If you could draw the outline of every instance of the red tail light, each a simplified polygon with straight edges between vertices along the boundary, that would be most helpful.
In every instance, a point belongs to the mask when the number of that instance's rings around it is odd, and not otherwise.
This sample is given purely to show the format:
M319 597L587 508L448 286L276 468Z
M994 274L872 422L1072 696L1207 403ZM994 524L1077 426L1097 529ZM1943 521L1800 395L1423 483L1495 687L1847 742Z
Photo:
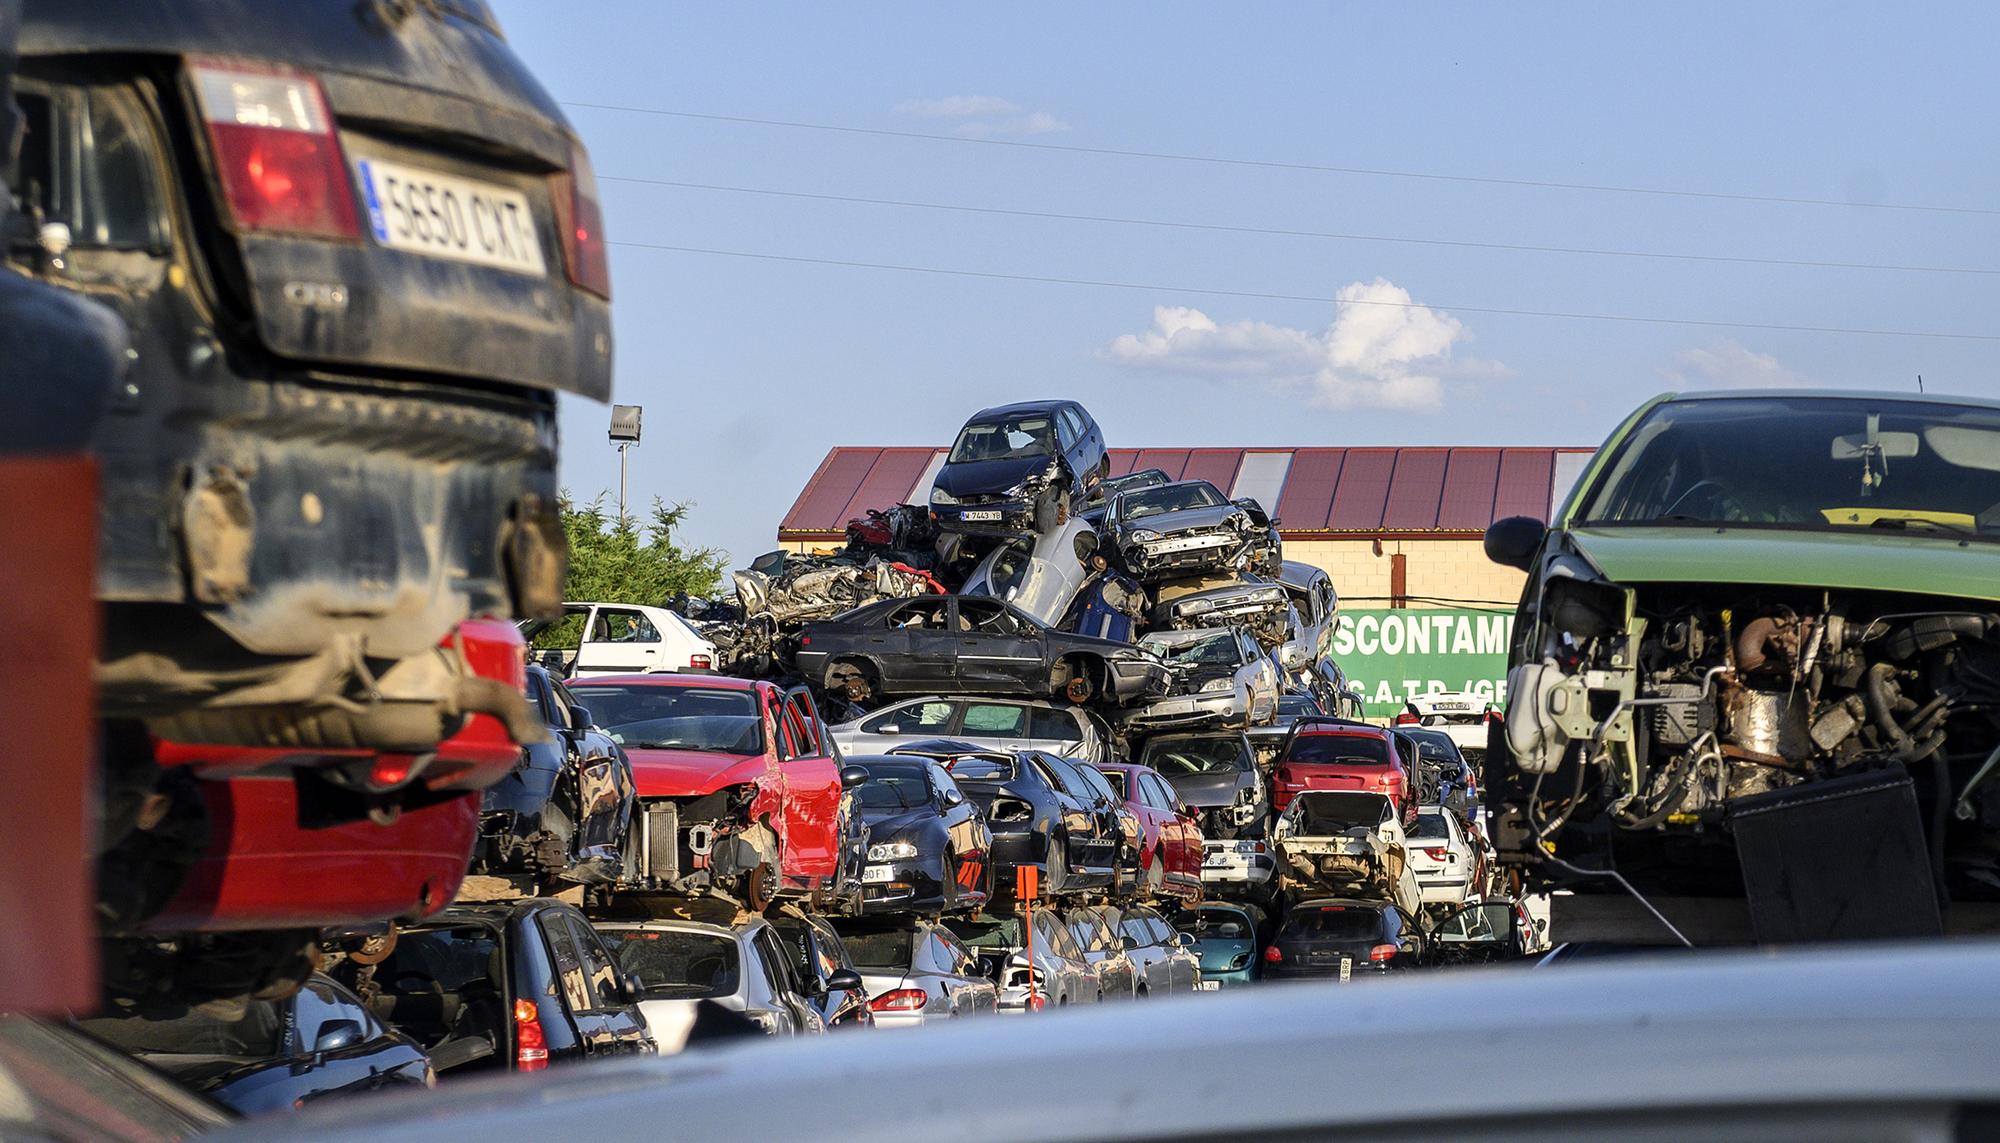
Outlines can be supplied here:
M1450 852L1448 848L1425 848L1421 851L1432 860L1442 862L1446 860L1450 856Z
M1421 720L1419 715L1405 711L1394 716L1393 724L1398 726L1411 725L1418 725Z
M516 1063L518 1071L538 1071L548 1067L549 1053L536 1006L532 1000L520 999L515 1001L513 1010L517 1047Z
M606 300L611 297L606 243L597 187L587 153L580 144L572 142L570 150L570 170L554 176L552 196L563 243L568 276L573 284Z
M1378 944L1371 948L1368 955L1370 962L1375 963L1387 962L1395 957L1399 950L1396 944Z
M701 654L690 655L689 664L690 670L711 670L712 661L710 656Z
M1262 955L1264 960L1268 963L1278 963L1283 961L1283 955L1278 946L1273 945L1266 947Z
M1504 723L1504 715L1498 710L1487 710L1484 715L1484 721L1488 724Z
M200 58L190 63L190 74L207 127L221 189L233 224L241 230L283 232L330 238L358 239L360 234L352 187L329 109L317 80L312 75L287 69Z
M922 1010L928 1002L928 995L921 989L906 988L893 990L871 999L869 1003L870 1009L875 1012L907 1012Z
M1040 992L1033 992L1026 998L1026 1008L1030 1011L1042 1011L1046 1006L1046 999Z

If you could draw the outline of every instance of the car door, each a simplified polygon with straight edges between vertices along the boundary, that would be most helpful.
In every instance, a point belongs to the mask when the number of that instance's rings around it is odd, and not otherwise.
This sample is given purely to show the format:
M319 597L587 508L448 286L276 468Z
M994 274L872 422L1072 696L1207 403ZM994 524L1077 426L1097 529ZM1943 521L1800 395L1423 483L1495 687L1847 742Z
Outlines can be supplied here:
M1067 757L1083 757L1085 753L1085 740L1082 726L1072 712L1058 707L1035 706L1029 708L1028 747Z
M956 626L949 596L926 596L906 601L878 616L858 634L853 650L872 658L881 674L884 686L888 691L948 691L956 689L959 668L956 659Z
M1188 815L1181 813L1182 802L1165 780L1156 775L1148 774L1142 777L1153 790L1157 803L1165 807L1167 816L1162 832L1168 837L1168 871L1178 871L1188 878L1198 878L1203 856L1203 839Z
M636 607L600 604L592 607L579 647L573 675L580 676L657 671L665 668L665 638L644 611Z
M1012 751L1029 749L1034 745L1031 735L1031 709L1022 703L1002 700L968 700L963 705L958 735L982 744L991 743L1001 749Z
M1045 647L1039 633L998 600L954 596L958 682L965 690L977 693L1024 691L1040 695L1049 691L1049 674L1045 660Z
M775 1000L790 1016L797 1034L809 1034L825 1031L824 1021L804 995L805 985L793 968L791 960L774 930L768 924L757 927L751 939L755 944Z
M784 804L786 852L785 873L788 877L832 877L837 869L840 842L838 824L842 791L838 765L814 700L804 686L784 692L783 709L789 756L782 760L785 793Z
M602 1038L599 1042L599 1055L633 1054L650 1050L652 1043L650 1032L636 1004L626 999L619 962L583 916L570 911L566 918L575 941L589 990L592 1017L602 1026Z
M1094 812L1093 798L1078 776L1066 774L1067 767L1052 756L1037 751L1029 760L1051 791L1057 807L1066 844L1063 856L1068 869L1077 872L1098 867L1104 864L1100 857L1102 824L1100 816ZM1048 886L1050 892L1058 891L1062 887Z
M940 968L950 976L954 1017L988 1014L994 1011L997 1001L997 987L978 973L976 960L969 950L946 928L939 926L931 929Z
M557 998L584 1057L608 1055L613 1049L613 1037L606 1021L596 1010L588 971L565 910L554 906L537 913L533 923L540 933L549 952Z

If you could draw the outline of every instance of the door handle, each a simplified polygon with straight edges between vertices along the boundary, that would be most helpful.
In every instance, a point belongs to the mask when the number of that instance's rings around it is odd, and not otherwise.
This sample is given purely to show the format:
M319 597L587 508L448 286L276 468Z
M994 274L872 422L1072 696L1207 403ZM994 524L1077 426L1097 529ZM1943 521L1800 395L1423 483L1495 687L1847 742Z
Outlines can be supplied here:
M655 655L658 653L656 649L650 648L646 648L643 653L647 655Z

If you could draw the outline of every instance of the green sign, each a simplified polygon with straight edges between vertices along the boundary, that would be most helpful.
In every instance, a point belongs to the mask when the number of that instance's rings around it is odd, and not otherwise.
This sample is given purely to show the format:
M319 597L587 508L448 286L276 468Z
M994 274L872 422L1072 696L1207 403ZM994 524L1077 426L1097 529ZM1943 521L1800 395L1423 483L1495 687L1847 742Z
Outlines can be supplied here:
M1385 719L1403 711L1408 697L1440 691L1464 691L1497 703L1504 703L1507 652L1514 614L1494 611L1412 608L1341 610L1339 628L1332 641L1332 654L1352 686L1358 683L1367 716Z

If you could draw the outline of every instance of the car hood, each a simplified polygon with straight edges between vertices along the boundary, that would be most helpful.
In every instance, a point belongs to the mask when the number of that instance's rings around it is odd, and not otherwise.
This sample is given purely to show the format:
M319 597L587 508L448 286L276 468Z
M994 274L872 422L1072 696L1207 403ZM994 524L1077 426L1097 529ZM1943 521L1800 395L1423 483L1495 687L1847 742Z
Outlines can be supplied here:
M1225 772L1175 776L1168 778L1174 790L1187 804L1198 808L1231 805L1240 790L1254 787L1256 779L1252 771L1229 771Z
M879 810L863 810L863 819L869 828L871 841L886 840L889 835L907 833L919 830L926 824L940 820L936 812L927 806L913 809Z
M1959 598L2000 600L2000 579L1993 572L2000 545L1979 541L1964 542L1948 536L1893 534L1866 531L1828 532L1743 528L1621 526L1574 529L1566 534L1575 548L1612 582L1705 582L1904 592Z
M703 751L649 749L626 747L631 762L636 790L639 797L681 797L708 794L724 786L757 781L764 774L765 762L761 755L749 756Z
M1045 470L1056 459L1050 456L1039 456L950 463L940 468L934 480L934 486L956 496L1003 493L1020 484L1029 477Z
M1230 517L1243 513L1243 509L1233 504L1187 509L1150 516L1130 521L1121 521L1118 525L1119 530L1126 533L1141 529L1164 533L1195 529L1210 529L1223 526Z

